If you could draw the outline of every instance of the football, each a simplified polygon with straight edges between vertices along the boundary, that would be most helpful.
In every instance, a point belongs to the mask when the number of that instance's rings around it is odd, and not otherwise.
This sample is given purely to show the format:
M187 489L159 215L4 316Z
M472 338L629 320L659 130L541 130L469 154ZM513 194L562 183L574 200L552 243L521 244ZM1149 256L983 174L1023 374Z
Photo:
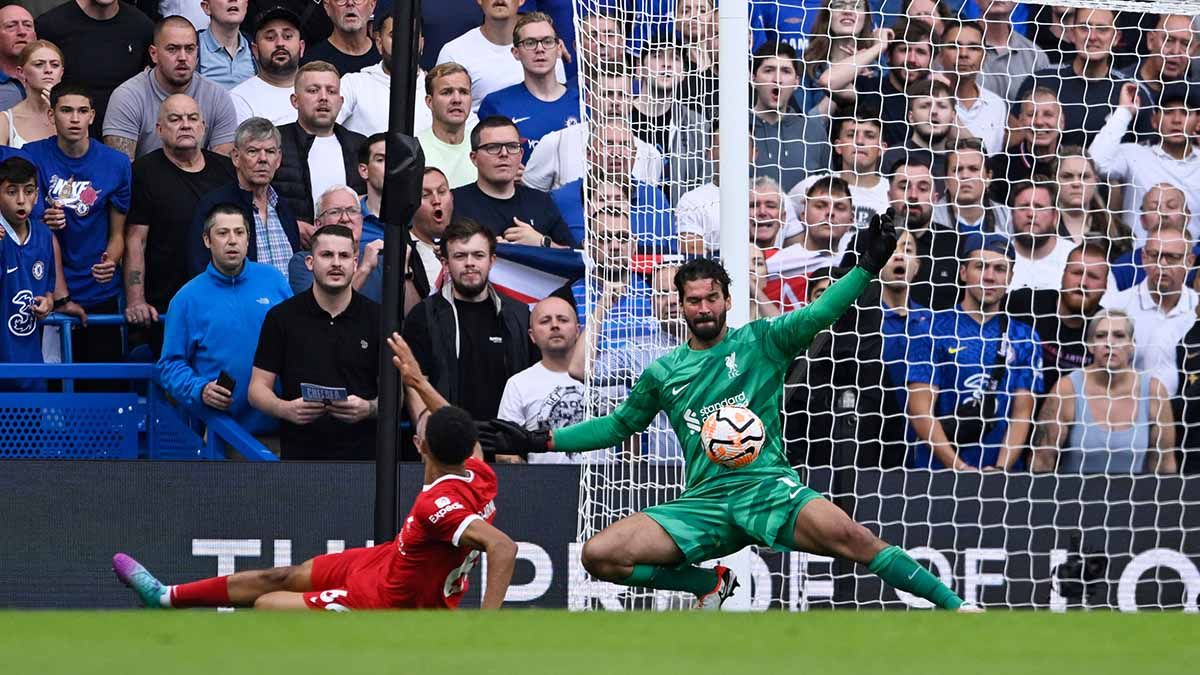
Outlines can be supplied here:
M701 431L701 440L705 453L711 461L729 468L740 468L750 464L757 458L765 440L765 434L762 422L756 414L746 407L732 406L725 406L713 413L704 421Z

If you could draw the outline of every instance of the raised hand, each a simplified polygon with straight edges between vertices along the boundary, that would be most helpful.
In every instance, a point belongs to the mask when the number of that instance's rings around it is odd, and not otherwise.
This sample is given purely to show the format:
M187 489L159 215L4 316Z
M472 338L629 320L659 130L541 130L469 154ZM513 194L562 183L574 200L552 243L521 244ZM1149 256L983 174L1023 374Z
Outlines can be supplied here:
M890 208L884 213L873 216L867 231L863 251L859 259L858 266L875 276L878 274L895 252L898 239L894 224L894 210Z

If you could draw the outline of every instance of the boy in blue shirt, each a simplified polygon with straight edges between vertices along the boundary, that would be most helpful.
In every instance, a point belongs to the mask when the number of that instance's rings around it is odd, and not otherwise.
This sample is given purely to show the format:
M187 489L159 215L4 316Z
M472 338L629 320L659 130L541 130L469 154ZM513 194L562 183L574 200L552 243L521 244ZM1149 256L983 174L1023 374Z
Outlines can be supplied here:
M557 81L555 71L563 46L552 18L540 11L521 15L514 28L513 56L521 62L524 73L524 81L486 95L480 105L477 117L482 120L495 115L509 117L516 125L520 134L523 154L522 163L527 162L533 149L544 135L577 123L580 118L580 94L574 83L562 84Z
M45 225L30 217L38 198L37 170L32 163L22 157L11 157L0 163L0 225L3 229L0 250L0 301L4 305L0 317L4 322L0 330L0 363L42 363L42 321L52 310L56 274L53 236ZM45 391L45 379L0 380L0 390L15 391Z
M37 165L37 183L47 205L42 219L55 234L60 247L69 300L76 302L88 313L118 314L118 297L122 290L121 277L118 268L124 252L124 226L131 195L131 166L125 154L89 139L88 130L95 116L91 95L85 87L65 81L54 87L50 95L51 114L56 130L56 136L27 144L22 148ZM83 362L116 362L123 359L120 328L116 326L93 326L72 330L74 359Z

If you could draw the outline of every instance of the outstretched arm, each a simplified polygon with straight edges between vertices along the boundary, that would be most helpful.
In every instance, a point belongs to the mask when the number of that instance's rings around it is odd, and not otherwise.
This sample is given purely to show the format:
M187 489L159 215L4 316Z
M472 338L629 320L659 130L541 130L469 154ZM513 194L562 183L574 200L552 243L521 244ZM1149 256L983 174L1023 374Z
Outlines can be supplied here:
M884 214L874 216L864 237L865 247L858 260L858 266L830 287L819 299L803 309L788 314L773 321L767 333L767 340L785 357L792 358L808 346L816 334L833 324L858 298L895 252L898 237L894 225L894 212L889 208Z

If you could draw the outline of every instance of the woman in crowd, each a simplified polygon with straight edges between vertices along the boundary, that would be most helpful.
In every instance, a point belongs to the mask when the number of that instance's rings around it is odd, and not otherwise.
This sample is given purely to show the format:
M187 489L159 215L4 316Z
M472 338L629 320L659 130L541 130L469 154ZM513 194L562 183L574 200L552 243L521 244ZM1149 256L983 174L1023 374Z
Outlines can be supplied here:
M1085 335L1092 360L1090 364L1059 379L1046 401L1039 416L1038 440L1034 444L1033 470L1045 472L1057 469L1064 473L1105 474L1176 473L1175 428L1168 394L1163 384L1134 368L1134 323L1126 313L1118 310L1101 310L1089 323Z
M48 114L50 90L62 80L64 69L62 51L50 41L37 40L28 44L20 53L18 70L20 77L26 83L27 94L24 100L12 108L0 113L0 144L19 149L26 143L43 139L55 135L55 128Z
M796 95L797 103L802 110L809 111L819 105L816 112L828 115L830 102L828 91L836 92L852 86L859 75L879 76L879 60L893 36L891 29L875 29L866 0L827 0L814 22L811 41L804 52L805 69L803 82Z
M1120 219L1113 217L1105 204L1106 184L1101 180L1093 162L1081 146L1069 145L1060 148L1054 181L1059 185L1058 199L1063 235L1071 238L1074 243L1081 244L1086 238L1098 241L1109 248L1108 256L1110 260L1130 250L1133 242L1130 230Z

